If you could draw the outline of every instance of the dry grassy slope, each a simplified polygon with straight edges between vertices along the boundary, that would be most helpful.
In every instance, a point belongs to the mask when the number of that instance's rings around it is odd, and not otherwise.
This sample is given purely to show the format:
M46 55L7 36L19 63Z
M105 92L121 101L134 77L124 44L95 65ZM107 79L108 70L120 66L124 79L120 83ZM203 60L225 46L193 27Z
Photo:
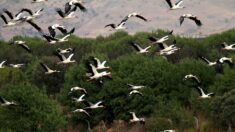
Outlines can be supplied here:
M235 18L235 0L208 0L204 1L200 0L184 0L184 4L187 8L181 10L175 11L169 11L168 6L164 0L84 0L88 9L88 13L82 13L79 11L77 12L78 18L71 20L59 20L59 17L55 11L55 7L59 7L63 8L64 4L69 0L50 0L46 3L31 4L31 0L1 0L0 5L0 9L5 7L14 12L16 12L24 7L30 8L35 10L44 7L45 11L44 15L39 19L34 21L45 29L46 29L48 25L55 23L65 24L66 26L71 27L75 26L77 35L88 37L94 37L98 35L106 35L113 32L103 28L105 25L111 23L117 23L127 14L131 12L136 11L141 13L148 18L152 20L147 23L137 19L131 19L127 24L128 30L126 31L133 33L139 31L151 31L157 29L174 29L177 34L184 35L189 35L193 36L198 34L207 35L213 33L220 32L230 28L234 28ZM15 27L4 28L0 27L0 38L2 35L3 38L10 39L14 35L38 35L38 33L31 27L27 24L24 24L19 26ZM197 15L202 21L204 25L200 28L196 27L194 23L187 21L180 28L178 20L179 16L185 13L191 13ZM0 20L0 25L3 25L2 20Z

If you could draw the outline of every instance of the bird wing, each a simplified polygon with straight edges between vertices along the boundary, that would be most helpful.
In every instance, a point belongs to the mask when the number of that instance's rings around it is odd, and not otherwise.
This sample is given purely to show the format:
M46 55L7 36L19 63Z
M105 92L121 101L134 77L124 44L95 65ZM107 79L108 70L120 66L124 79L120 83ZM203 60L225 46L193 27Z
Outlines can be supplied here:
M69 11L70 12L64 13L67 15L71 13L76 11L77 10L77 6L76 6Z
M0 16L2 18L6 25L7 23L8 25L8 22L6 18L2 13Z
M55 37L56 35L55 29L52 28L52 26L49 26L48 29L49 32L52 37Z
M90 117L90 115L86 110L82 111L88 116Z
M201 87L197 87L200 92L201 97L203 95L205 95L205 94L202 88Z
M11 12L9 11L5 8L2 10L8 15L10 19L14 19L14 18Z
M2 61L0 64L1 65L2 65L7 61Z
M65 5L65 10L64 8L65 13L69 12L71 10L71 6L68 1Z
M24 7L21 11L21 12L25 12L24 11L28 13L32 16L33 14L32 10L25 8Z
M57 53L58 57L63 61L67 59L66 58L63 54Z
M139 51L143 50L139 45L133 42L132 45Z
M103 101L99 101L94 105L98 105L97 106L101 104L102 102L103 104Z
M7 101L2 97L0 97L0 101L1 103L5 103Z
M166 1L170 7L171 9L173 6L171 0L166 0Z
M164 49L168 47L165 43L158 43L159 47L162 49Z
M42 63L40 63L43 68L47 71L51 70L46 64Z
M192 20L196 23L197 26L202 26L202 23L201 22L197 17L193 16L188 18Z
M92 69L93 74L98 74L97 69L95 67L95 65L94 67L91 63L90 65Z
M79 98L79 100L83 99L83 98L85 95L86 94L82 94Z
M31 50L28 45L24 44L20 44L20 46L29 52L31 52Z
M225 42L221 43L221 46L224 47L224 48L228 46L229 45Z
M141 19L145 21L148 21L148 19L146 19L146 18L142 16L137 14L136 17Z
M67 29L61 26L57 27L58 30L65 35L66 33L67 35Z
M174 4L176 5L181 5L183 2L183 0L179 0L179 1Z
M101 65L101 63L99 59L95 57L94 59L95 59L97 66Z
M115 28L117 26L114 24L109 24L105 26L105 28L111 26L109 27Z
M75 30L75 27L73 28L68 32L65 34L73 34Z
M28 20L30 21L27 21L30 25L34 27L41 35L45 34L41 28L36 24L32 21Z
M202 59L207 63L208 63L209 65L210 61L204 57L199 57Z
M60 8L56 8L56 12L63 18L65 17L65 13L63 12L62 11ZM67 15L67 12L66 13Z
M126 21L122 21L122 22L117 25L119 26L124 26L126 23Z
M79 2L75 3L74 4L74 5L79 7L81 11L82 11L84 12L88 10Z
M150 41L155 42L157 41L157 38L156 38L152 36L148 38Z
M74 55L74 53L72 53L72 55L71 53L67 59L70 60L71 60L71 59Z
M39 14L38 13L43 11L45 9L43 8L40 9L36 11L35 10L35 14Z
M184 20L184 17L182 16L180 16L179 20L180 22L180 24L181 26Z

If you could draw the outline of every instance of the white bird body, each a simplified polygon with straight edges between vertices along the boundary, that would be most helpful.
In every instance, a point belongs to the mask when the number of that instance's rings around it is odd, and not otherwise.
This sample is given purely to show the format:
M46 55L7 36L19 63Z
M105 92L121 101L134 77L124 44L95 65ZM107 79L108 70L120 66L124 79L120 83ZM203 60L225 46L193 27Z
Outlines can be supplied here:
M98 58L95 57L94 59L96 60L97 64L96 69L100 70L105 69L109 69L111 67L105 66L105 65L107 61L105 61L101 62Z
M85 98L85 94L82 95L78 98L72 98L74 102L78 103L81 102L85 101L84 96Z
M25 64L10 64L11 67L16 68L20 68Z
M156 43L162 43L169 39L169 36L167 35L163 37L159 39L158 39Z
M132 120L131 118L130 123L139 122L145 122L145 119L143 118L138 118L135 113L136 112L130 112L132 115Z
M56 64L64 64L75 63L76 61L75 60L71 60L74 55L73 53L68 56L70 57L66 58L63 54L58 53L59 57L60 55L61 61Z
M2 61L0 64L0 69L5 68L4 65L5 62L6 64L6 61Z
M86 115L90 117L90 115L86 110L82 109L77 109L71 112L75 113L80 112L81 113L85 113Z
M183 0L179 0L178 2L174 3L173 4L172 0L166 0L166 1L170 7L171 10L173 10L185 8L186 7L180 5L183 3Z
M204 99L211 98L211 94L212 95L215 93L211 93L205 94L205 93L201 87L197 87L200 91L200 98Z

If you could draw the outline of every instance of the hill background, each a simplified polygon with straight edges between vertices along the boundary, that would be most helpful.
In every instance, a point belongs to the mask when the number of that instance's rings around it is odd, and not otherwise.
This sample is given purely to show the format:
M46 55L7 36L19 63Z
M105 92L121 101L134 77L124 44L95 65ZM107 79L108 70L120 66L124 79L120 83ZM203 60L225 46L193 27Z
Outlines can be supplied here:
M44 3L31 4L31 0L1 0L0 5L0 9L6 8L16 13L22 8L29 8L35 10L37 10L43 7L45 12L39 19L34 21L44 29L45 29L50 25L56 23L63 24L69 28L76 27L76 31L75 34L84 37L95 37L99 35L107 35L113 32L108 29L103 28L105 25L111 23L119 23L121 19L129 13L136 11L140 13L151 20L150 22L146 23L140 20L136 19L131 19L127 24L128 29L127 32L134 33L138 31L146 31L150 32L157 29L167 29L169 30L174 29L175 33L185 36L191 36L195 37L199 36L204 36L209 34L223 31L234 27L235 19L235 4L234 0L209 0L205 1L191 0L185 0L183 4L186 8L181 10L173 11L168 11L169 8L165 0L83 0L87 3L84 5L88 8L88 12L84 13L77 11L78 18L74 19L66 20L58 20L60 19L59 15L55 11L55 7L64 8L64 4L69 0L49 0L48 2ZM2 28L2 26L0 28L0 38L9 39L13 36L19 35L24 36L34 36L39 34L28 24L24 24L14 27ZM178 19L181 14L189 13L197 15L203 22L203 26L200 28L196 27L194 23L186 21L180 28ZM3 25L3 21L0 19L0 26Z

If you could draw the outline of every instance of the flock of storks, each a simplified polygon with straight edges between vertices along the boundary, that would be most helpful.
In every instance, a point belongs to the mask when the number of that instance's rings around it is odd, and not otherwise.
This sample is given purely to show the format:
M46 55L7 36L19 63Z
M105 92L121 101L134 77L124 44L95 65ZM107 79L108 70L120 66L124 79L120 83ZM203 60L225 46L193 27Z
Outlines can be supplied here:
M49 44L55 44L68 41L68 37L75 32L75 28L73 28L68 31L65 26L58 24L53 25L48 27L48 33L42 30L33 20L40 18L43 12L43 8L38 10L34 12L31 9L24 8L14 15L13 13L6 9L2 9L0 16L5 23L4 27L13 26L26 22L36 29L43 38L47 40ZM94 57L94 61L95 61L97 65L89 64L90 72L85 75L90 79L88 80L98 80L102 84L101 78L106 77L112 77L110 71L107 70L111 68L106 65L106 61L101 62L98 58ZM103 101L97 101L96 103L92 103L85 100L87 93L86 89L77 86L72 88L71 87L69 94L78 91L82 91L83 93L79 98L72 97L73 102L79 103L80 102L84 102L87 106L86 108L82 108L74 110L73 113L80 112L85 114L90 117L88 109L93 109L105 107L103 104ZM148 38L151 42L150 44L154 45L158 45L160 48L159 55L165 56L173 54L180 49L176 45L175 39L170 46L165 43L173 32L173 30L166 35L160 38L156 38L152 36ZM56 8L56 11L62 19L76 18L75 13L78 7L83 12L87 11L87 9L84 5L85 2L78 0L71 0L65 4L64 9ZM138 18L146 22L151 21L146 18L138 13L134 12L129 14L121 20L121 22L117 24L107 24L104 28L109 27L113 30L128 29L124 26L128 20L134 17ZM77 62L71 58L74 56L74 48L61 49L59 48L56 50L58 57L62 60L56 64L65 64ZM192 74L189 74L184 77L184 80L193 79L198 85L198 89L202 98L210 98L213 93L205 93L203 89L200 86L201 81L197 76ZM203 60L210 66L223 65L221 64L228 63L231 67L233 64L232 58L222 57L215 61L210 61L206 58L202 56L201 59ZM184 22L185 18L189 19L194 21L197 26L202 26L201 21L195 15L189 14L184 14L179 17L180 26ZM142 86L127 84L130 88L129 96L137 95L144 96L141 90L146 86ZM183 1L181 0L175 3L170 0L165 0L169 6L171 10L182 9L186 7L181 6ZM139 54L144 54L148 53L151 46L143 47L133 41L132 45L137 49ZM18 45L22 47L29 52L31 52L30 48L25 41L19 40L15 40L9 44ZM50 69L45 63L41 63L41 65L45 70L45 74L53 74L61 71ZM0 99L2 106L16 105L20 105L14 101L8 101L2 97ZM139 122L144 123L146 119L142 118L138 118L134 112L129 112L132 114L132 118L129 122ZM235 44L228 45L225 41L222 45L224 50L235 50ZM10 67L15 68L21 68L25 64L9 64ZM33 0L32 3L36 3L45 2L49 0ZM2 61L0 64L0 69L4 68L6 61ZM63 34L63 37L56 37L58 30ZM176 130L164 130L164 132L173 132Z

